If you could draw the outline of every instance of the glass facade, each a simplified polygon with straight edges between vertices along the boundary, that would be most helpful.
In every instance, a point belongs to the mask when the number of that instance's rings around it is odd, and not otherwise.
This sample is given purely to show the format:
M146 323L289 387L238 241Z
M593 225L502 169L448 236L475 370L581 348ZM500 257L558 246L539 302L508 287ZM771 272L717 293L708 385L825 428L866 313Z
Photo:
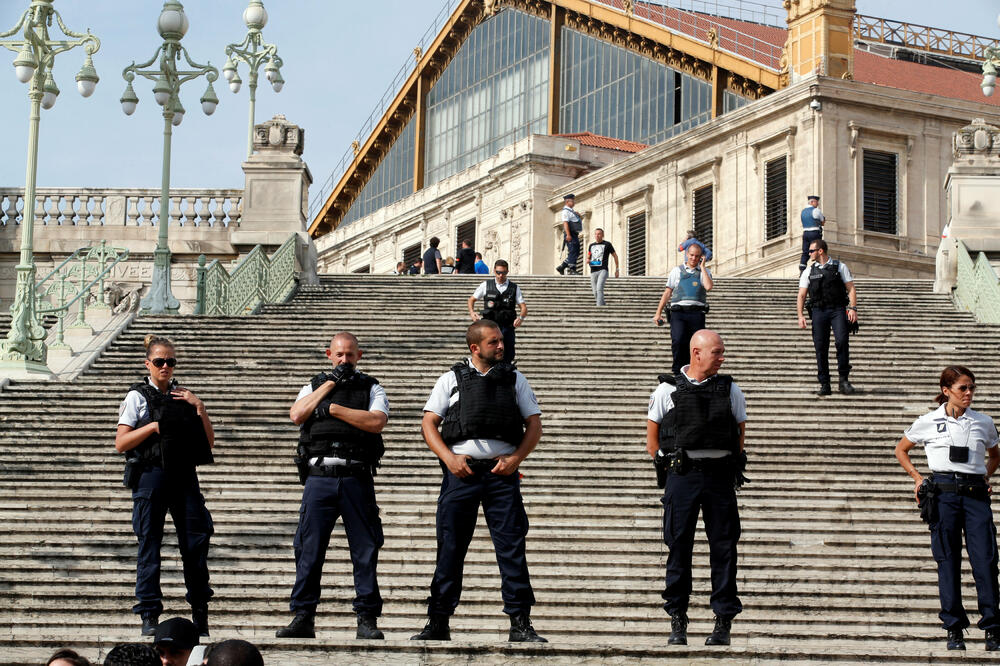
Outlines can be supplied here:
M648 144L655 144L711 119L711 83L677 71L651 59L564 26L562 34L562 81L560 111L560 131L567 133L591 131L596 134Z
M345 215L341 223L342 226L368 215L413 193L414 177L415 123L411 118L384 158Z
M752 100L745 98L726 89L723 93L723 113L728 113L749 104Z
M546 20L512 9L504 9L475 28L429 92L427 99L427 141L424 183L431 184L484 160L508 145L533 133L546 132L549 46L549 28Z

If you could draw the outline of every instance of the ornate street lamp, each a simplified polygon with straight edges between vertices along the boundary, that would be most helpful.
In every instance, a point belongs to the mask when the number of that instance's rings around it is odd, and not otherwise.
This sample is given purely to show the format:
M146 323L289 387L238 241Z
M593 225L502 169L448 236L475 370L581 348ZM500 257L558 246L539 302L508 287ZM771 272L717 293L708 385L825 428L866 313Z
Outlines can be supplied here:
M263 43L261 31L266 24L268 16L261 0L250 0L248 6L243 13L243 19L249 30L248 34L241 43L226 46L227 60L222 71L233 93L238 93L242 83L237 70L239 62L245 63L249 69L250 106L247 153L248 158L252 155L253 133L255 118L255 100L259 68L266 63L265 75L276 93L281 91L284 82L279 69L283 64L275 45Z
M30 83L29 94L30 108L25 192L21 228L20 261L16 268L16 293L10 310L12 321L6 340L0 343L0 369L20 375L51 374L46 365L45 331L38 319L35 307L35 283L36 269L33 258L33 229L36 194L38 135L41 108L50 109L55 104L59 91L52 74L55 56L78 46L84 46L86 58L76 77L79 92L86 98L92 94L99 79L93 65L92 56L100 49L100 40L88 32L83 34L73 32L66 27L60 15L52 6L53 0L33 0L14 28L0 34L0 45L17 53L14 63L15 75L23 83ZM49 31L54 18L65 38L50 40ZM23 31L22 38L4 39Z
M996 85L997 75L1000 68L1000 48L994 47L986 47L984 50L984 62L982 66L983 78L981 86L984 96L988 97L992 96ZM998 24L1000 24L1000 16L997 17Z
M218 77L218 70L209 64L201 65L193 61L180 42L190 25L181 4L176 0L165 0L156 28L164 42L147 62L137 65L134 62L123 70L123 77L128 84L120 100L124 113L131 116L139 101L132 84L137 74L154 82L153 90L155 102L163 107L164 131L158 243L154 253L154 265L150 292L139 302L143 311L153 313L177 313L180 303L172 295L170 281L171 254L168 243L170 163L172 127L180 124L185 113L179 99L179 91L183 84L204 75L208 81L207 89L201 98L203 112L207 115L213 114L219 101L212 84ZM182 56L191 70L178 70L177 66ZM159 60L157 68L151 67Z

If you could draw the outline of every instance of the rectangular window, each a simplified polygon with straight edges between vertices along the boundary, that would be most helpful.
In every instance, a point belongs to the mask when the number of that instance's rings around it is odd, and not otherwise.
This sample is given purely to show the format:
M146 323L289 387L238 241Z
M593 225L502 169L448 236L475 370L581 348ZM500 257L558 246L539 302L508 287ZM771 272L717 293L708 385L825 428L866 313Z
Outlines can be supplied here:
M408 269L411 265L421 258L421 247L419 243L403 249L402 260Z
M370 274L370 265L365 265L361 267L353 270L352 273L359 274Z
M627 275L632 276L646 275L646 214L643 212L628 218L627 256Z
M770 240L785 235L787 231L787 157L783 156L766 162L765 167L765 240Z
M694 191L693 200L693 229L698 240L702 242L707 248L711 249L713 240L713 185L707 185Z
M475 249L476 224L476 220L473 219L458 225L456 229L456 256L464 240L468 240L472 248Z
M897 155L893 153L863 150L863 183L862 187L863 207L863 230L897 235Z

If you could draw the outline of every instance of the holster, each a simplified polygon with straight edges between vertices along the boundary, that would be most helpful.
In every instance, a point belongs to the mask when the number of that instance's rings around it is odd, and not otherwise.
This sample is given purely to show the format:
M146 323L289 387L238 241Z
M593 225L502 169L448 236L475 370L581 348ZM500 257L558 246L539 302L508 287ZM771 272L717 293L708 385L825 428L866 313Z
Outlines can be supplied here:
M940 493L940 489L928 479L924 479L917 493L918 503L921 518L927 525L933 525L937 523L939 518L938 505L938 497Z
M668 472L668 462L666 454L662 450L658 450L654 458L654 467L656 475L657 487L660 488L664 488Z
M296 454L293 458L294 463L297 469L299 481L304 485L309 475L309 464L307 454L303 445L299 443Z
M734 487L738 490L745 484L750 482L750 479L745 476L745 472L747 464L747 458L746 453L742 451L734 456Z
M126 459L123 478L123 486L135 490L138 488L140 478L145 466L141 460L137 459Z

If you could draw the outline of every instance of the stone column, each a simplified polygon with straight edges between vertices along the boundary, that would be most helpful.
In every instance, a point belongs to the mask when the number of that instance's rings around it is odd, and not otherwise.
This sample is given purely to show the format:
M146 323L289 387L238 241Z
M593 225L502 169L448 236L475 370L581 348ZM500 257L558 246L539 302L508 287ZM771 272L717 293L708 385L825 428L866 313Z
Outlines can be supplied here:
M946 176L948 238L943 239L937 252L935 291L949 294L957 279L957 263L953 255L958 241L964 242L970 253L986 252L991 253L1000 252L1000 127L993 126L978 118L953 135L953 163Z
M242 165L245 176L242 216L238 230L232 233L231 241L242 255L259 243L269 256L295 232L301 237L297 254L303 283L313 283L316 279L316 249L308 233L308 190L313 180L307 165L301 158L304 147L304 129L287 121L284 115L278 114L271 119L254 127L253 141L254 153Z

